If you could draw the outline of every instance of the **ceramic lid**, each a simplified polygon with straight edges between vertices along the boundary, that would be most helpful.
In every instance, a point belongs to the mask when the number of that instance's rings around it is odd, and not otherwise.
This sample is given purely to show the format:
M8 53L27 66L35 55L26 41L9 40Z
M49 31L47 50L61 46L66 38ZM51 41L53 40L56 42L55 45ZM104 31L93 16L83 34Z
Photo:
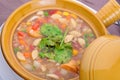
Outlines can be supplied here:
M120 71L120 39L119 37L107 35L108 36L104 36L97 39L87 48L85 54L84 52L83 58L81 63L80 76L81 74L80 80L120 80L120 75L119 77Z

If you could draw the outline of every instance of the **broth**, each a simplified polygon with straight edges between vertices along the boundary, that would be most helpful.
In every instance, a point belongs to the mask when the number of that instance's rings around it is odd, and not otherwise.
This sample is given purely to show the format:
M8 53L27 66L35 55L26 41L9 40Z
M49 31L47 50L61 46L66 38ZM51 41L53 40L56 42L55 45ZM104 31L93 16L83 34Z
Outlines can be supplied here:
M85 49L96 37L94 33L88 24L78 16L68 11L56 9L49 9L47 10L43 10L37 11L33 13L20 22L14 34L13 39L13 47L16 57L22 66L31 73L42 78L49 80L68 80L70 79L79 80L79 70L80 60Z

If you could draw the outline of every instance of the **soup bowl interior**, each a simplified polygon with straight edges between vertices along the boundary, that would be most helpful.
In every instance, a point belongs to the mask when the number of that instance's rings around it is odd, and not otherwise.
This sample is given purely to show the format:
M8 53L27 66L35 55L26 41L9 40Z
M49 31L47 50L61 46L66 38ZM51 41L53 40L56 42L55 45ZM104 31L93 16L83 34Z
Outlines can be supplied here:
M44 4L45 2L41 0L31 1L25 4L12 13L7 20L2 31L1 41L3 54L6 60L13 70L21 76L26 79L30 79L34 80L43 79L32 74L26 70L22 67L14 54L13 48L12 45L13 36L18 24L19 24L20 21L28 15L28 13L30 13L38 10L51 9L58 9L70 11L70 12L75 14L77 15L87 23L89 24L96 36L96 37L107 34L107 32L104 26L100 20L99 20L95 14L83 6L73 1L66 0L60 1L62 0L53 0L53 2L51 1L52 2L47 2L47 4Z

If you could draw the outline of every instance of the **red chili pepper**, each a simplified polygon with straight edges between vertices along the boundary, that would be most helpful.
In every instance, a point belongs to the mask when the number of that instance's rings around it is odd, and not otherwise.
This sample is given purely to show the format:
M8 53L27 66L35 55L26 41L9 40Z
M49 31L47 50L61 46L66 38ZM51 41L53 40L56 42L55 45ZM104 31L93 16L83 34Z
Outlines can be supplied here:
M33 30L37 30L39 28L40 24L39 23L35 23L32 27Z
M25 37L25 33L20 31L18 31L18 36L21 37Z

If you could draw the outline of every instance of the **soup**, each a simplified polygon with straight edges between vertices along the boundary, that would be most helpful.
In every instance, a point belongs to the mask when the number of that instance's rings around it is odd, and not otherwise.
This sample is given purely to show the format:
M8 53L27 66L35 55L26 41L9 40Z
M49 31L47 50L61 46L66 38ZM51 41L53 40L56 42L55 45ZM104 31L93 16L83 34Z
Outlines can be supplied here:
M70 79L79 80L79 70L80 60L85 49L96 37L95 36L89 25L78 16L77 15L65 10L53 9L49 9L47 10L43 10L37 11L31 14L20 22L14 34L13 39L13 47L15 55L18 60L23 67L31 73L41 78L43 78L49 80L68 80Z

